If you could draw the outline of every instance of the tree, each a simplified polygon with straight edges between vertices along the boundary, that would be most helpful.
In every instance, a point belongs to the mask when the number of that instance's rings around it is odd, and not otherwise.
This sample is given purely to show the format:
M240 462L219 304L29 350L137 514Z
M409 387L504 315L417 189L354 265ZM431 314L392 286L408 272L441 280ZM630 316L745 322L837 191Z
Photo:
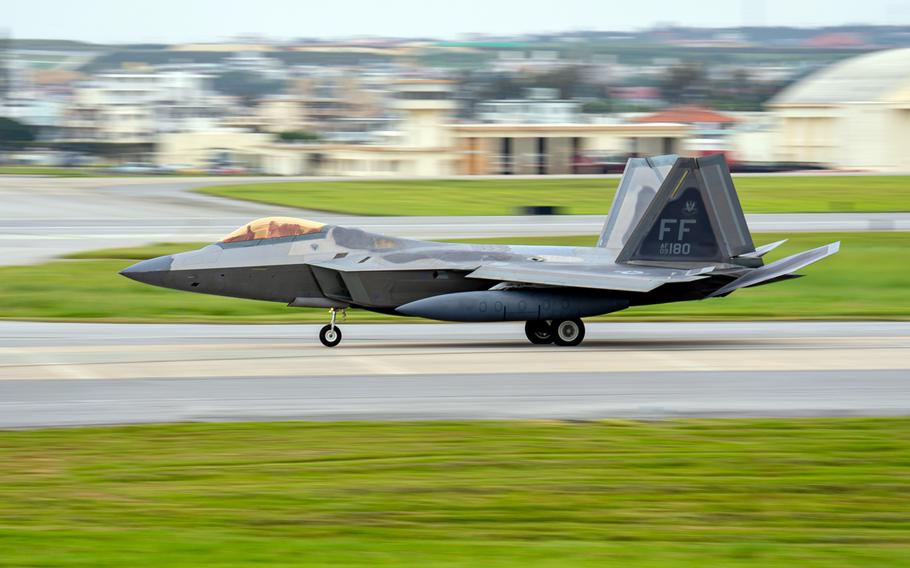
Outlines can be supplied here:
M215 78L212 84L214 89L224 94L242 98L248 102L254 101L265 96L284 92L286 85L284 81L267 79L257 73L246 71L228 71Z
M279 133L279 139L286 142L305 141L314 141L319 140L320 136L316 133L308 131L284 131Z
M699 64L690 62L672 67L667 75L661 82L660 88L663 99L672 102L684 102L698 99L700 94L706 92L708 87L703 67Z
M21 143L34 141L36 138L35 128L31 126L9 118L4 117L0 117L0 143Z
M613 106L609 100L603 99L589 101L584 103L581 108L581 112L588 114L605 114L610 112L613 110Z
M529 80L528 87L542 87L556 89L559 91L559 96L563 98L572 98L586 94L582 91L584 84L584 80L581 69L576 66L566 66L554 70L532 76Z

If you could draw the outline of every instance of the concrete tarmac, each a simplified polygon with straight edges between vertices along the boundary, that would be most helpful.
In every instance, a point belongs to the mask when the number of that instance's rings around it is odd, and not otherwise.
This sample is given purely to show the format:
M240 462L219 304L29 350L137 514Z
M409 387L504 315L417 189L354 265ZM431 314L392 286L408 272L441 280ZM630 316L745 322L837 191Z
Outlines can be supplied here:
M589 323L586 342L576 349L529 345L520 324L377 324L343 325L344 342L333 350L319 346L314 325L128 325L0 322L0 428L152 422L302 419L313 420L459 419L534 419L657 418L683 416L883 416L910 414L910 324L881 322Z
M588 215L459 217L361 217L295 209L225 199L193 193L191 189L207 185L264 181L290 181L286 178L194 178L184 179L140 178L57 178L0 176L0 199L4 204L0 217L0 265L32 263L83 250L158 242L215 241L252 219L270 215L298 216L335 224L361 227L370 231L411 238L440 239L451 238L599 234L606 216ZM910 213L833 213L829 214L768 214L746 215L751 231L770 232L910 230Z

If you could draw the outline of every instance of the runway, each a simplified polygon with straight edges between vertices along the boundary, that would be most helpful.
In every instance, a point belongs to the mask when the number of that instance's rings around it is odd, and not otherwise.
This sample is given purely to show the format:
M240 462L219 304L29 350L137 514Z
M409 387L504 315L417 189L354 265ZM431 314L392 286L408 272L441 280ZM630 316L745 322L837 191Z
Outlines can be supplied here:
M316 341L317 326L69 324L0 322L0 428L156 422L302 419L316 420L664 418L682 416L877 416L910 414L910 323L891 322L597 323L588 325L588 337L580 348L537 347L526 342L520 324L345 324L343 345L326 350Z
M295 178L195 178L171 180L159 178L56 178L0 176L0 199L5 203L0 218L0 265L32 263L83 250L136 245L155 242L214 241L254 218L271 215L297 216L334 224L356 226L375 232L405 237L430 239L599 234L606 215L582 215L471 217L361 217L295 209L225 199L195 193L189 190L206 185L266 181L291 181ZM757 232L883 231L910 230L910 213L847 213L803 214L747 214L750 230Z

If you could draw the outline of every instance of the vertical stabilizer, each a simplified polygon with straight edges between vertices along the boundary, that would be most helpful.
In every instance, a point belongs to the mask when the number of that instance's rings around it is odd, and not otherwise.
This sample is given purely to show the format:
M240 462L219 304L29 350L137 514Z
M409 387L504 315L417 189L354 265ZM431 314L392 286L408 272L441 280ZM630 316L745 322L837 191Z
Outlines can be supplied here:
M681 263L730 262L735 257L755 250L725 159L719 154L701 158L678 158L666 175L659 189L617 256L617 262L656 262Z
M677 159L674 154L649 158L629 158L611 207L609 215L596 246L610 249L615 255L620 252L660 187L664 179Z

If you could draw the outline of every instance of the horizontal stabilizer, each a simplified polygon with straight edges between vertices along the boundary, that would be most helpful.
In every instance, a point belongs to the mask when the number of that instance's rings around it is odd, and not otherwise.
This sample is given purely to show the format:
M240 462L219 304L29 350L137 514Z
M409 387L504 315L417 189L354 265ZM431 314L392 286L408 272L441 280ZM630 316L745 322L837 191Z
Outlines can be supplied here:
M744 253L738 256L738 258L759 258L779 247L781 245L785 243L787 239L782 240L771 243L758 247L755 251Z
M836 242L818 248L796 254L776 261L751 271L739 278L729 283L712 293L709 297L722 296L740 288L752 286L777 278L784 276L820 260L839 251L840 242Z

